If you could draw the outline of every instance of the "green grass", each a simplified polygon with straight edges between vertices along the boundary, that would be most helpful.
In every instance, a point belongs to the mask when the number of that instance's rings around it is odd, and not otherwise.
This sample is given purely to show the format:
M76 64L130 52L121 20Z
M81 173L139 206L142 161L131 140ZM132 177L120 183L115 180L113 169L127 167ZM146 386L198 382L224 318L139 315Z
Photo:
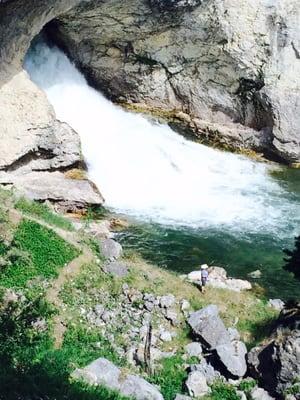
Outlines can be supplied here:
M79 252L76 248L66 242L53 231L42 226L35 222L28 220L24 220L19 225L15 233L12 246L29 254L30 261L20 259L8 266L3 268L0 273L0 286L11 287L23 287L27 281L37 276L48 278L53 278L57 276L58 270L77 256Z
M51 211L49 207L45 204L34 201L30 201L24 198L19 198L15 204L15 208L21 211L25 214L33 216L40 219L44 221L50 225L56 226L65 230L71 231L74 230L72 223L65 218Z
M236 388L221 381L212 385L211 389L212 391L210 396L209 399L214 400L240 400L240 396L236 393Z
M126 400L126 398L115 392L102 387L91 387L79 382L73 382L69 380L70 373L76 368L82 366L99 357L104 356L115 362L116 357L108 341L104 340L97 332L88 332L78 328L69 328L61 349L54 349L51 334L51 318L54 312L44 300L44 295L38 286L23 293L26 299L0 309L0 400L14 400L18 398L41 398L51 400ZM31 324L39 317L44 318L48 323L48 329L44 332L36 331ZM100 348L94 346L95 342L100 343Z
M173 400L177 393L182 393L184 383L187 378L187 373L183 367L184 363L183 359L180 355L176 355L171 357L163 359L160 365L161 368L156 371L152 377L151 380L152 383L160 386L161 392L165 400Z

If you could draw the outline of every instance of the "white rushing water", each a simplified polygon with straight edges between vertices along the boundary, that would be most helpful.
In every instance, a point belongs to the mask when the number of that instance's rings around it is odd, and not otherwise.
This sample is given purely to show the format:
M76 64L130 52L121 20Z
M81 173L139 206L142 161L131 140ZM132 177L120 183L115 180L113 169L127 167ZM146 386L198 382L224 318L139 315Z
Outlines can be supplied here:
M251 232L278 232L283 223L287 225L296 218L296 204L289 203L287 194L269 174L267 165L251 161L241 156L219 151L187 140L173 131L167 126L152 123L142 116L126 112L113 104L88 85L84 77L59 49L40 43L30 51L25 62L25 66L33 81L45 91L56 112L57 118L68 123L81 135L83 152L88 164L90 177L98 186L106 200L106 205L119 212L166 224L184 225L193 227L210 228L220 227L232 230Z

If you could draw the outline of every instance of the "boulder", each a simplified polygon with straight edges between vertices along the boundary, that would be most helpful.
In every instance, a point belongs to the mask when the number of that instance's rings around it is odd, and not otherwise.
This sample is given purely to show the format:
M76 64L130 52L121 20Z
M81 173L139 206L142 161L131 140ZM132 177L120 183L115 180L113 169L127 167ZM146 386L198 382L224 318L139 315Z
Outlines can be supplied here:
M208 384L210 385L214 383L214 381L219 380L221 379L221 375L219 371L216 371L212 365L208 363L206 359L202 358L199 364L195 364L191 366L191 371L198 371L202 373L202 375L204 375L206 379Z
M250 399L253 400L276 400L268 394L268 392L261 388L256 387L256 388L253 389L250 394Z
M165 342L169 342L172 341L172 334L168 331L162 331L160 334L159 339L160 337L161 341Z
M186 382L186 386L188 390L189 395L193 397L202 397L209 393L210 390L207 384L207 382L205 376L199 371L193 371L189 373L188 378Z
M277 311L281 311L284 308L285 304L281 299L271 299L268 301L268 305L273 308Z
M160 306L163 308L168 308L172 307L175 303L176 300L174 296L175 295L169 294L168 295L162 296L160 300Z
M211 349L211 350L215 349L218 345L230 343L230 337L228 331L227 331L223 322L220 318L218 312L218 307L214 305L210 305L200 310L192 313L191 313L188 319L188 323L190 326L194 335L204 342L207 348Z
M144 379L138 376L134 375L128 375L125 380L121 383L120 390L121 394L132 398L138 400L163 400L163 397L157 388L149 383Z
M122 253L122 247L119 243L112 239L108 238L109 239L103 239L99 241L99 249L101 254L106 260L110 260L112 261L117 259L121 257Z
M264 388L270 393L280 397L282 394L293 387L295 381L299 378L300 374L300 303L289 302L281 312L277 321L274 325L272 333L269 339L265 341L263 345L253 348L248 354L248 358L249 370L253 377L259 380Z
M99 358L84 368L75 370L71 375L71 378L75 380L81 380L90 385L101 385L113 390L120 391L121 395L130 397L136 400L163 400L163 397L157 388L139 376L133 375L128 375L124 377L120 369L111 362L104 358Z
M77 380L81 380L90 385L102 385L107 387L111 389L118 390L120 389L120 385L119 381L120 377L120 369L107 359L103 358L99 358L91 363L87 366L81 369L77 369L71 374L71 378Z
M125 263L117 261L112 261L104 266L104 268L105 272L110 274L114 276L119 278L123 278L128 275L128 268Z
M185 346L185 353L186 353L188 357L194 357L201 358L202 354L202 345L198 342L191 342Z
M247 349L244 343L240 341L234 341L230 343L221 344L216 347L216 352L219 359L229 373L230 374L236 377L243 377L247 370L247 366L246 359Z
M254 270L256 271L253 271L249 273L248 272L248 276L254 279L258 279L261 278L262 274L263 273L259 270Z
M184 395L180 394L176 394L175 399L173 400L191 400L193 399L189 396Z

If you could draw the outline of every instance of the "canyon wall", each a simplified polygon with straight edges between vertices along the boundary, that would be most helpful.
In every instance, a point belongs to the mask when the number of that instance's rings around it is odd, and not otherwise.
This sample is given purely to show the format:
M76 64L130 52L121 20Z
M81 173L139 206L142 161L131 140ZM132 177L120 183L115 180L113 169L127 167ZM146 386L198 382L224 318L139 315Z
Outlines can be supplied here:
M84 72L90 82L113 100L130 109L159 115L184 132L195 136L201 141L215 144L231 149L262 151L266 156L288 163L300 163L300 8L297 0L184 0L87 0L49 1L1 0L0 5L0 148L4 149L0 157L0 178L2 183L13 184L29 178L31 173L47 173L52 179L58 174L63 180L65 172L81 164L79 139L72 129L57 120L43 93L31 82L22 68L23 60L33 38L45 27L48 35L60 45ZM87 201L100 204L103 200L94 190L93 185L86 182L90 189ZM73 182L76 188L84 182ZM38 189L34 192L39 199Z

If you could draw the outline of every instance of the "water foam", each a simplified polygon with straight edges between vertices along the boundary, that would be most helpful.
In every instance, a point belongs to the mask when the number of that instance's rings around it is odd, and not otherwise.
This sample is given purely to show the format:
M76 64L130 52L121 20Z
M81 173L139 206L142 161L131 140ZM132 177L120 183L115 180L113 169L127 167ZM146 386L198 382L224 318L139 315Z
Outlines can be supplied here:
M106 199L106 203L111 209L147 220L167 224L206 228L220 228L235 231L255 232L260 231L287 234L291 235L291 227L296 225L298 204L289 201L289 195L269 174L269 166L249 160L244 157L216 150L187 140L173 131L167 126L152 123L142 116L129 113L114 105L93 88L89 87L84 77L58 48L40 43L29 51L25 62L25 66L33 81L45 91L56 112L57 118L68 123L80 134L83 152L88 164L90 177L95 182Z

